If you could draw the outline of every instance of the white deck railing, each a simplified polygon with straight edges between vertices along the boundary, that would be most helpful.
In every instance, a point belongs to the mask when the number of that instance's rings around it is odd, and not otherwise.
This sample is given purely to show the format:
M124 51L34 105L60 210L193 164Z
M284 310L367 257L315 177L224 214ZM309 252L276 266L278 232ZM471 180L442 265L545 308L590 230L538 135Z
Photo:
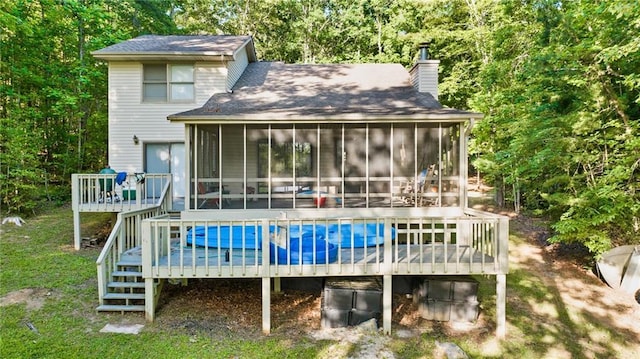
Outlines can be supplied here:
M117 184L116 179L117 174L72 174L72 206L74 211L85 212L121 212L156 206L163 200L163 192L168 183L171 182L171 174L156 174L146 173L143 182L137 180L135 174L128 174L124 182ZM168 203L169 208L172 203Z
M104 296L107 292L107 286L110 280L112 273L116 270L117 264L121 259L122 255L128 251L136 248L140 248L141 244L142 223L144 219L152 218L166 214L170 207L171 196L169 192L170 185L167 181L161 195L162 199L157 206L125 212L118 213L117 220L96 262L98 278L98 285L100 305L104 304L103 300Z
M412 214L381 217L357 216L359 209L351 209L352 217L330 218L298 218L254 218L245 211L244 219L187 219L155 218L144 220L142 250L143 274L145 278L290 277L307 276L394 275L461 274L507 274L508 218L478 211L467 211L456 217L437 217ZM327 228L333 225L360 226L366 231L373 227L377 233L364 233L364 237L372 236L380 239L360 247L354 245L357 240L355 231L333 234L333 239L338 238L337 248L332 248L328 241L314 241L310 238L328 238ZM274 241L278 240L278 228L285 228L293 233L306 233L311 247L306 259L295 261L295 257L304 258L305 252L293 242L293 235L286 236L278 254L285 259L277 261ZM230 232L229 241L241 243L233 249L215 245L226 226L249 229ZM195 228L200 229L200 245L193 245L189 240Z

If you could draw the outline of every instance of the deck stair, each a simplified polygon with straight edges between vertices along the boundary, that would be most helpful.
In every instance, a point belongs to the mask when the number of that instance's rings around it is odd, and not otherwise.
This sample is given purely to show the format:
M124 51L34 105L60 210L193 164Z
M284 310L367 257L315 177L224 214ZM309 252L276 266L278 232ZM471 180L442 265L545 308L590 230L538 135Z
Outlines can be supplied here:
M136 247L122 254L120 260L116 263L115 270L111 273L106 292L101 299L102 304L97 307L97 311L110 312L145 312L145 284L142 274L142 268L141 251L140 247ZM161 287L162 289L163 281L154 281L154 288L155 295L153 300L157 300ZM179 237L179 230L171 230L171 237L175 239Z
M138 256L124 256L116 264L116 270L111 273L111 277L107 287L107 293L103 296L101 305L97 307L97 311L112 311L121 312L144 311L145 307L145 284L142 275L142 269L141 258Z

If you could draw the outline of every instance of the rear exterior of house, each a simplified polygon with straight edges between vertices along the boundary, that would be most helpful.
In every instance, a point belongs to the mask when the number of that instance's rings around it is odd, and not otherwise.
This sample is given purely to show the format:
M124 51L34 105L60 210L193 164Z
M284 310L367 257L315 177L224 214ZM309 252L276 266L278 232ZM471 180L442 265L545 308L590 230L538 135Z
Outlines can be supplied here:
M496 275L497 335L505 336L505 277L508 270L508 219L467 208L467 136L480 114L441 107L437 99L438 61L421 58L409 73L401 65L385 64L336 65L300 65L256 61L250 37L140 37L93 53L109 62L110 141L109 160L112 167L131 172L169 172L171 180L154 180L135 186L139 199L155 192L161 193L146 205L135 207L109 204L114 211L122 211L98 263L101 310L144 310L151 321L155 315L155 304L164 282L169 279L254 277L262 279L263 332L270 331L270 291L279 289L279 278L375 276L383 280L382 327L387 334L391 329L392 278L416 275ZM76 177L74 209L106 210L93 202L95 176ZM171 211L169 204L177 199L184 202L180 212ZM157 182L162 190L148 187Z

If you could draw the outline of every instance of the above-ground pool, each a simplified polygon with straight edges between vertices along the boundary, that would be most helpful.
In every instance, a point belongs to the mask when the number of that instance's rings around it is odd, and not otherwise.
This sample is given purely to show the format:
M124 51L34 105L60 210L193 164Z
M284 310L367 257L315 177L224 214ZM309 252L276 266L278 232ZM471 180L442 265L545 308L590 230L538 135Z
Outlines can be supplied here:
M333 244L342 248L356 248L371 247L384 244L384 223L366 223L359 223L354 224L345 222L343 223L318 223L315 227L315 239L324 239ZM294 238L300 237L300 232L303 232L303 239L306 234L313 236L314 232L313 225L291 225L289 228L289 237ZM394 240L396 235L395 227L391 227L391 239Z
M314 226L310 224L299 225L293 224L286 228L271 225L269 231L270 235L271 263L284 264L288 263L295 264L301 263L306 264L315 263L331 263L337 259L337 252L339 248L354 248L371 247L384 244L384 223L355 223L330 223L328 224L316 224L314 232ZM196 226L187 232L186 243L190 245L226 249L237 249L258 250L262 249L262 226L245 226L235 225L233 226ZM395 239L395 228L391 226L391 238Z
M326 242L322 233L316 232L315 237L312 225L298 226L292 225L284 232L282 227L270 226L270 263L287 264L317 264L330 263L336 261L338 248L335 244ZM188 231L186 242L190 245L203 246L225 249L251 250L262 249L262 226L197 226ZM278 237L279 233L289 233L284 237Z
M288 248L277 245L273 242L270 242L270 263L287 264L322 264L335 262L337 258L338 247L334 244L328 242L323 239L314 238L312 233L303 233L302 238L298 237L291 237L288 243Z
M188 231L186 240L187 244L203 247L207 247L227 249L261 249L262 237L262 231L261 226L197 226Z
M355 248L370 247L384 244L384 231L385 227L383 223L367 223L366 225L362 223L350 224L352 223L330 223L327 227L328 231L327 236L327 240L331 243L338 245L343 248ZM395 228L391 226L391 239L394 240L396 235Z

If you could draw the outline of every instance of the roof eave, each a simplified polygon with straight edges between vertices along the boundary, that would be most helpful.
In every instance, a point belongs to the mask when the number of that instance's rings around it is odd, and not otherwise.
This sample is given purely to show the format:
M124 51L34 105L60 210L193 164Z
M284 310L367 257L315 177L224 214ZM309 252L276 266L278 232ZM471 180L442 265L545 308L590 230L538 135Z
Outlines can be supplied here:
M177 114L168 116L167 119L173 122L190 123L232 123L255 124L270 122L279 123L307 123L311 122L334 123L359 123L363 122L372 123L390 123L405 122L409 121L414 122L428 122L432 121L445 122L461 122L472 119L479 120L483 118L483 114L479 113L468 112L451 114L444 113L432 114L417 114L405 115L401 114L395 115L349 114L337 114L329 115L325 114L311 115L289 114L282 113L264 114L228 115L183 115Z
M137 52L107 53L92 52L91 54L98 59L110 61L138 61L142 60L153 61L230 61L234 60L234 54L226 54L211 52L143 52L145 53Z
M236 49L233 53L233 59L234 61L237 57L238 53L244 50L247 51L248 59L249 57L249 62L257 62L257 56L253 40L253 36L252 38L251 36L246 39L244 43Z

